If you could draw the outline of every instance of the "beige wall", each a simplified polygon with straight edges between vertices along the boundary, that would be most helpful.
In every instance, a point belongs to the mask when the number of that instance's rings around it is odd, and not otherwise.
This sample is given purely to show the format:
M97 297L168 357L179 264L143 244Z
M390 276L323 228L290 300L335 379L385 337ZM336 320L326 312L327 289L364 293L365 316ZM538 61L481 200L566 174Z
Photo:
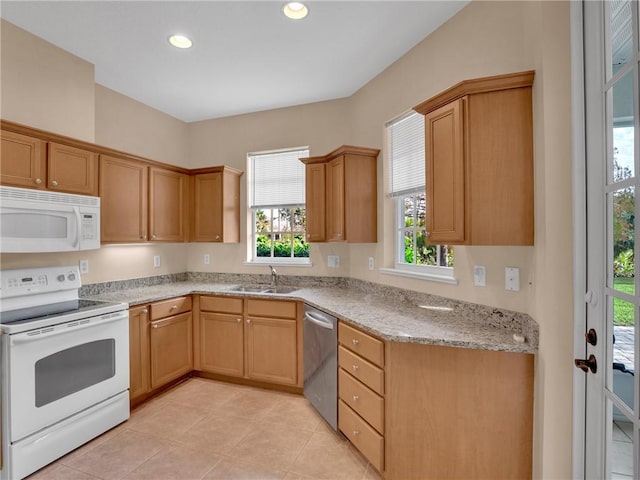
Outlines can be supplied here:
M187 125L100 86L96 86L96 139L99 143L160 160L193 168L224 163L246 171L246 152L310 145L312 155L324 154L344 143L384 149L379 159L379 243L364 245L316 244L311 247L313 266L304 268L282 267L281 274L350 276L444 296L529 313L540 325L541 340L536 366L534 477L539 478L571 478L572 338L571 188L569 2L497 2L475 1L350 98L200 122ZM402 278L379 273L377 267L393 265L393 203L385 196L387 171L383 124L420 102L462 79L533 69L537 70L534 88L534 149L535 153L536 237L534 247L458 247L455 254L457 286ZM237 245L200 244L157 246L112 246L84 254L2 255L3 268L89 259L91 271L84 283L184 271L241 272L266 273L266 268L246 265L247 241ZM521 267L521 292L504 291L504 266ZM472 272L474 264L487 266L487 287L473 287ZM340 255L341 265L338 269L326 268L326 255ZM161 254L164 265L159 269L152 268L152 255ZM369 256L375 257L376 269L373 273L367 268ZM242 207L246 214L246 189L243 176ZM211 265L205 266L201 258L206 252L212 256ZM242 221L242 238L246 238L247 216Z
M95 133L94 96L94 66L46 42L3 20L0 20L0 118L87 141L93 142Z
M96 135L95 143L154 160L175 165L187 166L187 138L188 124L139 102L96 83L95 88L95 113Z

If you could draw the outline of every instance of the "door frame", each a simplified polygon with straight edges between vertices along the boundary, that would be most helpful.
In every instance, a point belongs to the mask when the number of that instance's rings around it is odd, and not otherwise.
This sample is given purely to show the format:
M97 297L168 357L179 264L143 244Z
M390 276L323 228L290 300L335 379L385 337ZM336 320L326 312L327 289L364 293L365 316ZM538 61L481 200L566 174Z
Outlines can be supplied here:
M587 283L587 249L586 234L587 230L586 211L587 202L586 193L586 162L585 93L584 76L585 72L584 59L584 22L583 1L570 2L570 31L571 53L572 136L573 240L573 290L574 358L586 358L587 347L583 337L587 325L585 295ZM573 436L572 475L574 479L585 479L585 471L586 375L576 367L573 377Z

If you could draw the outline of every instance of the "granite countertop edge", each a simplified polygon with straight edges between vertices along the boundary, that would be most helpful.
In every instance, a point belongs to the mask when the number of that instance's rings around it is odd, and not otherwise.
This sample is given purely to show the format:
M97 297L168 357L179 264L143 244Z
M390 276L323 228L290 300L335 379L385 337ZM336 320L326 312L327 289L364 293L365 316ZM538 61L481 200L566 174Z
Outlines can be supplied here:
M451 307L445 306L415 305L387 298L381 300L372 294L348 287L302 286L290 294L241 292L232 290L239 284L187 282L180 281L89 295L84 298L97 300L127 303L130 307L190 294L210 294L248 298L279 299L302 301L389 342L411 343L529 354L537 354L537 333L525 335L525 343L515 341L514 334L523 334L521 326L506 324L498 326L485 324L480 315L475 315L473 309L456 308L459 302L451 301Z

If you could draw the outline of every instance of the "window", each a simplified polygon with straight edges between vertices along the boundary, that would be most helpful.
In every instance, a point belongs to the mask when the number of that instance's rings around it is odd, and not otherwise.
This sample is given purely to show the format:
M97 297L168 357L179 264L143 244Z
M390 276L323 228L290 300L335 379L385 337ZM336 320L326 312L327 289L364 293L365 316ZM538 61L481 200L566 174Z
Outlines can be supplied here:
M438 279L442 277L453 279L453 248L449 246L431 245L427 242L426 219L424 116L412 111L387 124L388 141L390 156L391 184L390 193L396 203L396 253L395 268L416 274L429 276Z
M305 240L306 213L305 208L305 168L299 158L309 156L308 148L255 153L249 154L251 178L250 192L251 196L250 206L253 222L250 261L308 263L309 245Z

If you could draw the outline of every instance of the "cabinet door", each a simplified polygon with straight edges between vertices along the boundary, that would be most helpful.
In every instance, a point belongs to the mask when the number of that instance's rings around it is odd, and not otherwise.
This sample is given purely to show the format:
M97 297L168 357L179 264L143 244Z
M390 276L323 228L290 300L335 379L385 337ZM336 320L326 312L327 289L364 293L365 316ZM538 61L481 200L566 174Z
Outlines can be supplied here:
M326 185L327 199L326 203L327 211L327 241L346 241L345 231L344 176L344 156L340 156L327 164L326 169Z
M148 167L143 163L101 155L100 160L101 231L101 239L102 243L115 242L143 242L147 240L147 214L148 208L147 197Z
M201 340L201 366L203 371L239 377L244 376L243 333L243 322L241 314L229 314L201 312L200 316Z
M148 305L129 309L129 341L130 363L130 383L129 392L130 400L133 400L142 395L150 391L149 352L149 341L148 324L149 312Z
M47 188L53 190L64 191L64 192L96 196L98 195L98 156L96 153L81 149L55 143L48 143L48 150L47 173Z
M426 141L426 180L427 202L427 229L429 242L433 244L459 244L465 242L465 204L466 194L465 190L464 123L464 97L425 115Z
M150 168L149 221L150 240L156 241L181 242L185 240L185 228L187 196L187 176L178 172L157 168Z
M246 320L246 338L247 374L248 378L261 381L291 385L297 385L297 343L296 320L264 318L251 317Z
M1 131L0 183L11 186L44 189L46 186L45 182L46 176L46 142L41 140L11 132Z
M192 318L191 311L150 323L151 385L153 390L193 370L192 339Z
M324 163L306 164L305 190L306 188L306 238L308 242L320 242L325 241L325 208L326 194L325 167Z
M223 173L215 173L203 174L195 176L193 185L194 189L194 220L193 241L204 242L223 242Z

